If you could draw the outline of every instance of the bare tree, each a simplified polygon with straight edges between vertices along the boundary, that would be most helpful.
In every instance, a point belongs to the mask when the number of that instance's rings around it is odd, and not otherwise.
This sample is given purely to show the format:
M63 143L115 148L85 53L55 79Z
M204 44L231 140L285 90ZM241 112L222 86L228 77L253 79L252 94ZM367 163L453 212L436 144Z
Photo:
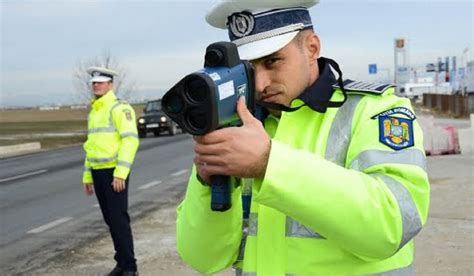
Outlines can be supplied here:
M119 74L114 77L114 89L118 97L122 99L128 100L132 92L136 91L136 85L134 81L129 80L128 70L120 64L119 60L113 56L108 50L101 55L91 59L85 60L80 60L75 67L73 71L73 80L76 91L77 101L82 104L86 104L90 102L92 98L90 78L92 77L87 73L87 69L92 66L108 68L115 71Z

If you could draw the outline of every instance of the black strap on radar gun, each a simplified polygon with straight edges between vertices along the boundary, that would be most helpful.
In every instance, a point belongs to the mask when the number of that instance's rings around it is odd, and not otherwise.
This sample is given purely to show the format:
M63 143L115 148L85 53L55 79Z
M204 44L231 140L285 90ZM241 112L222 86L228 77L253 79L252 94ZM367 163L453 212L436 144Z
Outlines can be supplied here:
M211 210L223 212L231 208L231 189L230 176L220 175L214 175L210 177L211 179Z

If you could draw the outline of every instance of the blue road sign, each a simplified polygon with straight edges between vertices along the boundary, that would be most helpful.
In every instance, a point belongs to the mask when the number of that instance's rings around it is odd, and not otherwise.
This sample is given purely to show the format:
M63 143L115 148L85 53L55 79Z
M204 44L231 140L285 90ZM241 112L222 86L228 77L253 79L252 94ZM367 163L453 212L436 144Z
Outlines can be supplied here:
M369 74L377 74L377 64L369 64L368 71L369 69Z

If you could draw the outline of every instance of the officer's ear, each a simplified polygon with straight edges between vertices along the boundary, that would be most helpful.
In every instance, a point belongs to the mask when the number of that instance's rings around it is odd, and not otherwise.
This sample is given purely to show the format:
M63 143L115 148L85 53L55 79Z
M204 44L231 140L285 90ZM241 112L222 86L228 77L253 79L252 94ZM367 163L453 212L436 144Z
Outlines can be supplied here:
M307 30L304 35L303 44L304 42L304 47L308 56L308 60L310 61L310 65L312 65L316 62L319 57L321 48L320 43L319 37L311 30Z

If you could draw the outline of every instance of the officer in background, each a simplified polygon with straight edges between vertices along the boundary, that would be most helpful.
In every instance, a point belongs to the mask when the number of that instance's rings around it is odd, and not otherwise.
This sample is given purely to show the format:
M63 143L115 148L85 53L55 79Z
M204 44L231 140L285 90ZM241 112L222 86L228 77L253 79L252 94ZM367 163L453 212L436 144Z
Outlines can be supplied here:
M319 0L304 0L294 1L278 0L268 1L228 0L217 2L206 16L207 22L214 27L228 29L230 40L237 45L241 59L250 60L255 68L256 97L258 101L269 108L270 114L261 122L250 113L241 98L237 105L237 111L243 123L242 127L228 127L195 138L194 163L185 198L178 208L177 229L177 248L182 259L193 268L204 273L213 273L234 266L238 275L348 275L353 274L374 275L412 275L414 250L413 239L426 222L429 203L429 185L421 130L408 99L394 96L394 87L388 84L367 83L342 79L342 73L335 61L320 56L321 43L314 31L308 8L317 4ZM232 208L224 212L213 212L210 208L210 175L231 175L239 184L232 190ZM242 196L251 197L250 210L243 210ZM343 19L334 14L335 20Z
M117 98L113 90L113 79L117 74L108 68L89 67L87 71L91 76L92 90L94 96L88 120L88 135L84 147L86 154L83 177L84 192L88 195L92 195L95 191L104 219L109 228L114 245L116 266L108 275L138 275L129 216L128 211L128 192L130 171L139 143L134 109L126 102Z

